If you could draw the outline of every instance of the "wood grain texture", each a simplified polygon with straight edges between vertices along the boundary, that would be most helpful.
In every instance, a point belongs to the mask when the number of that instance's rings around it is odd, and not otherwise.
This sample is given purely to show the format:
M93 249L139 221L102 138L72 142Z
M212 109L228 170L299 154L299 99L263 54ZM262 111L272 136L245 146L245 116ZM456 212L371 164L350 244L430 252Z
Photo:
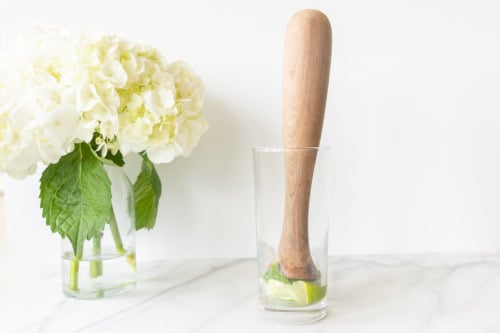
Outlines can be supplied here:
M309 243L308 226L309 201L317 149L304 149L304 147L318 147L320 142L327 95L330 69L332 40L329 20L324 14L316 10L303 10L294 15L291 19L287 29L285 44L283 78L283 138L285 149L286 192L284 221L279 249L279 259L282 272L290 279L314 280L320 277L311 257Z
M285 43L283 77L283 137L285 147L314 147L319 145L322 129L329 79L332 43L331 28L328 18L322 13L316 10L305 10L299 12L292 17L287 28Z

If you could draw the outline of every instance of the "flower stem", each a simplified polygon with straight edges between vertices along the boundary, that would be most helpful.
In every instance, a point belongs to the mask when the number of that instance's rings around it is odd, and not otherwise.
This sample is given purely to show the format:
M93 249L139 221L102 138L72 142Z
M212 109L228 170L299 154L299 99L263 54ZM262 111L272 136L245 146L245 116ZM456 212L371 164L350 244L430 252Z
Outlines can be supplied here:
M109 224L110 228L113 238L117 252L121 255L125 254L126 250L124 249L123 244L118 227L115 215L113 210ZM131 265L135 272L136 267L135 258L135 253L131 252L133 253L129 253L126 257L127 262Z
M70 270L69 275L70 273L69 282L69 289L73 291L79 291L78 285L79 265L83 252L83 244L82 246L78 248L75 257L71 260L70 265Z
M99 233L93 237L93 255L95 259L94 259L90 261L90 277L92 278L96 278L102 275L103 273L103 265L102 261L100 257L101 253L101 243L102 233Z
M110 228L113 238L117 252L121 255L122 255L126 252L123 246L122 240L119 231L115 215L113 210L109 224Z

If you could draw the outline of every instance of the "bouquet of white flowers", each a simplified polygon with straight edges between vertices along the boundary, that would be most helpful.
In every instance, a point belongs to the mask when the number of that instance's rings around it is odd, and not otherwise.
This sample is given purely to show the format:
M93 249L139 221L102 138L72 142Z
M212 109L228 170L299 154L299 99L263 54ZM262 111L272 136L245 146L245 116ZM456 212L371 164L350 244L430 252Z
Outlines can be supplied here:
M70 240L76 256L84 241L100 232L111 219L112 213L110 183L103 164L124 165L123 156L137 152L143 159L142 169L134 185L136 228L152 228L155 222L161 185L153 163L168 163L178 156L188 156L207 127L203 112L204 87L201 81L186 64L181 62L167 63L157 49L142 43L132 42L120 36L91 31L73 35L55 27L39 27L16 44L17 48L0 61L0 170L16 178L23 178L34 173L40 162L47 166L40 180L40 196L43 215L51 230Z

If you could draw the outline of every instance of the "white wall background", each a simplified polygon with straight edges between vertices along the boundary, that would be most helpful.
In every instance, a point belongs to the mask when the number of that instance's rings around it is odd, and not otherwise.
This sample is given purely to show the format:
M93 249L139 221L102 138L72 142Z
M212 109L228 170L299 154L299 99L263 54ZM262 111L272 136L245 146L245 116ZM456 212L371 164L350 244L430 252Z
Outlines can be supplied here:
M211 126L192 156L160 167L164 188L157 228L151 232L140 232L138 236L139 256L143 259L255 256L251 146L279 144L281 136L281 70L284 33L288 19L299 9L311 7L323 10L333 21L334 41L333 69L322 143L333 147L330 253L335 254L455 251L500 251L500 47L500 2L483 0L456 1L446 0L401 1L393 0L271 1L265 0L243 1L220 0L202 1L106 0L69 1L59 0L4 0L1 27L4 47L11 44L15 36L35 22L58 24L75 31L94 25L157 45L170 60L182 59L188 62L204 80L207 89L206 114ZM58 237L51 235L41 218L38 203L38 175L24 182L6 180L7 236L10 252L42 262L48 258L55 261L59 256ZM132 174L137 161L132 161L129 170Z

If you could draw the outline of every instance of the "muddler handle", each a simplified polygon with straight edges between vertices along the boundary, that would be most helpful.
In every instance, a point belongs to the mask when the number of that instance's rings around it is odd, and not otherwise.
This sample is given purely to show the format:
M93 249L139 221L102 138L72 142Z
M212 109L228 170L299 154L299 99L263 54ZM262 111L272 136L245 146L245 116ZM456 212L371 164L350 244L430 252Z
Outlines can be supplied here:
M319 146L322 129L329 79L332 42L330 22L324 14L316 10L303 10L293 16L288 25L285 42L283 82L283 139L286 150L285 155L286 188L285 209L283 228L278 253L280 267L285 276L292 279L313 280L318 278L319 274L312 259L309 246L308 223L309 200L317 149L306 149L294 150L294 148L315 147Z

